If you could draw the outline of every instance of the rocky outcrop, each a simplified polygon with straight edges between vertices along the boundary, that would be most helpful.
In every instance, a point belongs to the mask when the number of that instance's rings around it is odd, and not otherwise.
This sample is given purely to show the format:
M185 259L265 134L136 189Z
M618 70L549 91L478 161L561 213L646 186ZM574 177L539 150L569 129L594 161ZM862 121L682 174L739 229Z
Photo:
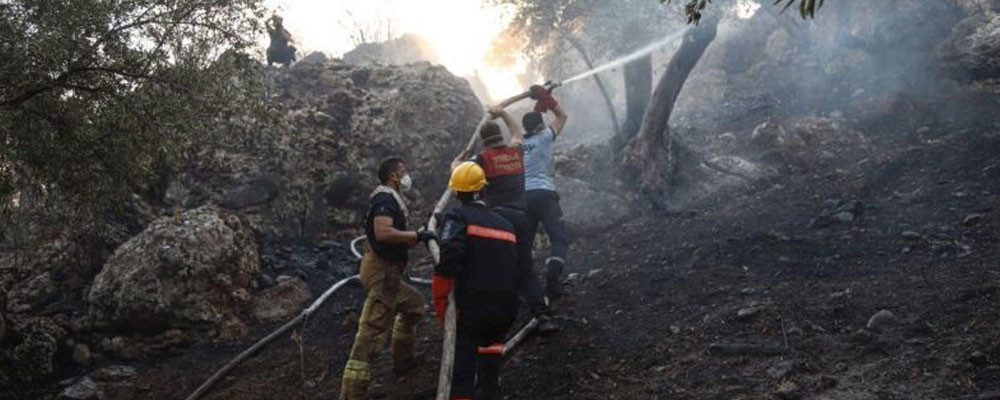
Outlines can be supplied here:
M981 79L1000 78L1000 14L991 12L973 14L954 27L951 34L937 49L939 56L957 75L974 79Z
M313 238L324 237L346 227L357 227L366 208L368 195L377 183L375 175L379 159L396 154L406 159L415 183L415 190L409 194L414 215L425 215L447 183L449 162L464 146L483 114L482 108L466 81L456 77L442 67L421 63L402 66L353 66L337 60L323 62L299 63L288 69L269 69L265 72L273 87L273 106L281 109L278 121L258 121L248 124L261 130L253 132L253 143L235 143L226 150L208 154L191 168L173 178L166 199L173 206L188 208L212 202L239 210L255 230L272 233L278 238L297 237Z
M0 344L0 387L4 387L13 382L26 382L36 380L52 374L57 368L56 359L60 345L67 332L49 318L20 315L9 315L7 330Z
M251 313L256 319L264 321L284 320L293 317L301 311L301 307L312 297L307 284L300 279L288 276L278 276L276 285L254 296L251 307Z
M432 45L422 38L414 34L405 34L398 38L380 43L364 43L343 55L343 60L350 64L358 65L371 64L400 65L424 61L438 64L438 56Z
M157 220L144 231L121 246L112 256L94 281L88 295L89 314L96 325L150 333L155 333L174 328L223 329L228 326L239 326L238 317L248 303L251 284L259 272L259 257L251 229L239 217L207 205L173 217Z
M557 175L556 182L564 215L564 220L570 230L576 235L591 234L603 232L608 228L617 225L630 215L632 210L629 202L624 198L618 195L596 189L589 183L578 179Z

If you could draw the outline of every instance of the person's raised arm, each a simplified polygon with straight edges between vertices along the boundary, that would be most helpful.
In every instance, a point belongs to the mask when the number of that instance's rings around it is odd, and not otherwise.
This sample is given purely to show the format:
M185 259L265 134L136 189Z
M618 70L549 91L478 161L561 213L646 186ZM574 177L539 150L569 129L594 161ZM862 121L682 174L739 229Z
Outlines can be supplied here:
M374 216L373 224L375 240L380 243L391 244L401 244L414 245L418 240L418 233L414 231L404 231L396 229L393 225L393 219L388 216Z
M558 136L563 130L568 120L568 116L565 110L561 104L558 104L552 111L556 118L555 119L550 126L552 128L554 136Z
M500 105L494 105L489 110L489 112L494 119L501 118L511 134L511 138L510 146L517 146L522 145L524 136L523 131L519 124L517 124L513 117Z

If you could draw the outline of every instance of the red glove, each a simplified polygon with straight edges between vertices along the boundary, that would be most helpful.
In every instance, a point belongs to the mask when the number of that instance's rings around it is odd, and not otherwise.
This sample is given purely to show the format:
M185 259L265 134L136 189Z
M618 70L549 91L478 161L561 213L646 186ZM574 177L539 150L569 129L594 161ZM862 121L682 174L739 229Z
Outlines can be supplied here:
M552 94L551 91L540 85L533 85L530 89L530 98L537 100L533 110L540 113L544 113L550 110L554 110L558 106L558 102Z
M534 100L539 100L544 97L550 94L549 90L544 87L545 86L539 85L532 85L529 89L529 97Z
M433 303L436 314L442 322L444 322L448 304L448 295L452 292L454 284L454 278L449 278L441 276L435 274L433 277L432 286L432 291Z

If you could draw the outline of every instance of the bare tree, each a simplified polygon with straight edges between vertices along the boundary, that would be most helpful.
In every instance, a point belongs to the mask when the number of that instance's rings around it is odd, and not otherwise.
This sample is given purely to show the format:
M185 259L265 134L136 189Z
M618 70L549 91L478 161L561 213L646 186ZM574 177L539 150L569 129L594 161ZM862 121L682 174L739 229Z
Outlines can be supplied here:
M698 27L690 30L686 35L680 47L671 60L658 83L644 117L638 136L628 145L622 165L622 178L634 187L656 207L662 209L669 209L670 191L673 175L676 169L674 140L668 124L677 99L689 76L717 35L718 18L710 18Z

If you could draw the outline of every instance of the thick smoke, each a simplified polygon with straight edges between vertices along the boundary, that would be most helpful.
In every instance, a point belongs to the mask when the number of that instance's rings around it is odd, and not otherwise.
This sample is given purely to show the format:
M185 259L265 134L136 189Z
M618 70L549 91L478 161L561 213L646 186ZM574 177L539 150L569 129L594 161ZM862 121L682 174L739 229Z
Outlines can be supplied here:
M721 25L719 38L711 46L685 87L674 115L675 125L701 130L720 131L744 129L769 119L808 115L843 115L862 126L870 123L874 134L911 131L920 125L955 119L956 114L975 117L960 106L940 108L941 103L952 104L956 96L972 101L944 67L936 49L965 14L953 1L938 1L828 2L815 20L802 20L793 12L781 14L779 9L766 4L750 19L726 18Z
M675 130L718 134L733 130L749 130L764 121L795 116L844 116L860 126L871 128L873 133L910 132L923 125L952 121L971 123L979 116L977 98L943 62L938 49L967 12L952 0L927 1L827 2L815 20L803 20L794 12L783 13L767 1L758 8L751 2L716 3L711 11L721 16L720 33L685 86L672 119ZM568 109L575 111L564 148L580 143L599 144L612 136L615 129L597 86L589 78L559 90ZM680 15L667 12L656 29L617 33L616 50L605 53L618 56L655 41L679 28ZM587 70L579 54L569 46L555 46L556 54L537 61L544 77L557 80ZM619 125L625 122L624 84L620 67L599 75L611 95ZM654 52L654 84L679 43L673 43ZM645 16L622 14L622 26L635 26L646 21ZM604 56L597 64L616 57Z

